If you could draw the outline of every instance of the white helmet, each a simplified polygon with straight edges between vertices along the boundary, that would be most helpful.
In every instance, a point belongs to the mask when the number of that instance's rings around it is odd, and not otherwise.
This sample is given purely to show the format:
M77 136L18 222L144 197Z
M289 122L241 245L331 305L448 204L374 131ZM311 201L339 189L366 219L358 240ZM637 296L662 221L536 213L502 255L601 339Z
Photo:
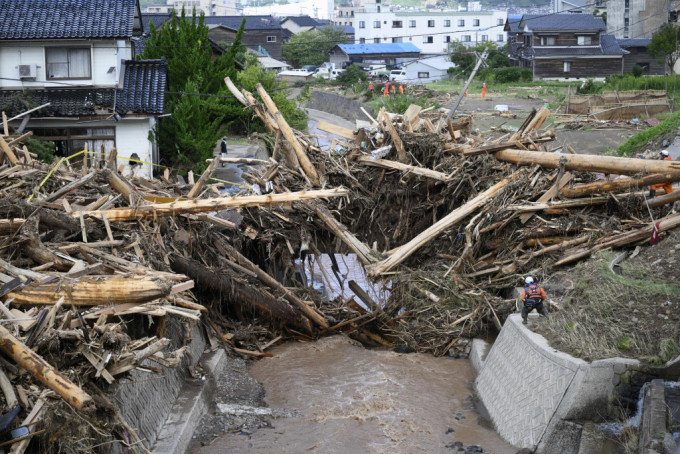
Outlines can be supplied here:
M527 284L531 284L535 282L534 281L533 277L529 276L528 275L525 279L525 283Z
M669 154L668 150L664 150L666 149L660 151L660 154L665 157L669 156Z

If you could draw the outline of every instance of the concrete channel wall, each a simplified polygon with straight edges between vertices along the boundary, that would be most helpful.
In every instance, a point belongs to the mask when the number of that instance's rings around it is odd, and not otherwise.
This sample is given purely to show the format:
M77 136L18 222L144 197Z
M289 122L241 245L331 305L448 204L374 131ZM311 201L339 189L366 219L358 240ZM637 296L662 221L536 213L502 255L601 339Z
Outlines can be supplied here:
M512 314L507 320L498 338L484 359L483 342L475 342L471 354L474 368L478 374L475 387L500 435L516 447L534 449L537 453L578 452L581 426L570 421L583 421L608 414L615 390L625 372L640 366L637 361L618 358L596 361L589 363L551 348L546 339L522 325L520 314ZM530 316L531 323L541 323L534 316Z
M370 107L362 102L332 93L313 90L311 100L305 104L306 108L314 109L330 113L338 116L349 121L354 122L357 118L368 122L368 118L361 112L361 107L374 116Z
M187 339L190 335L189 350L181 365L176 368L164 368L158 373L152 373L133 370L127 378L116 381L113 396L123 416L131 427L135 428L142 439L148 447L153 446L186 380L190 376L188 371L202 355L206 345L203 334L198 323L191 327L189 332L185 332L185 325L169 317L166 337L172 340L169 349L175 350L183 345L180 339ZM144 364L158 368L158 365L147 360ZM115 447L113 452L120 452Z

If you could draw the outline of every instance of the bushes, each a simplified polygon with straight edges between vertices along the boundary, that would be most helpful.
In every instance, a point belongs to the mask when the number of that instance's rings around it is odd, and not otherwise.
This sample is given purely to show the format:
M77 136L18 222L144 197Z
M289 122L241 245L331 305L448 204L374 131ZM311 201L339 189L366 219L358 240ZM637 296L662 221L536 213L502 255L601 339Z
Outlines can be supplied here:
M531 69L530 68L526 68L521 70L521 81L524 82L531 82L533 79L533 74Z
M680 111L678 111L669 116L669 117L660 123L653 127L645 130L635 135L618 147L617 152L620 155L631 155L654 139L665 134L676 131L680 125Z
M494 71L494 81L500 83L519 82L522 78L522 69L518 67L502 67L504 68L499 68Z
M421 97L417 98L409 95L398 95L394 96L385 97L381 96L376 96L376 98L369 102L374 111L379 111L383 106L389 112L399 114L403 114L411 104L415 104L425 108L426 108L434 104L425 97ZM435 108L439 108L440 104L434 103Z

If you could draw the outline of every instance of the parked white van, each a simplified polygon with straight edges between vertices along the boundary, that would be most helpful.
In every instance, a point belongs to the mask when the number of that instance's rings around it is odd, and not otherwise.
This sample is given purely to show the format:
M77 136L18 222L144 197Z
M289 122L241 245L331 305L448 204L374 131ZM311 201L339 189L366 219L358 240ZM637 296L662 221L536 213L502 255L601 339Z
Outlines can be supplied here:
M406 72L405 70L401 69L397 70L393 70L390 72L390 76L389 76L391 81L399 82L403 82L402 83L407 81Z

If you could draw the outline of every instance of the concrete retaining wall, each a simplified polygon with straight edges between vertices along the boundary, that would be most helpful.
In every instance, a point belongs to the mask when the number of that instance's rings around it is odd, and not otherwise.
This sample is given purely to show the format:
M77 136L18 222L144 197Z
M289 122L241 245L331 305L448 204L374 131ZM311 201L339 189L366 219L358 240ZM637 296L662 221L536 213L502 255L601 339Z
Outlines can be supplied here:
M578 452L580 430L566 430L565 421L580 421L607 415L621 375L631 368L640 367L637 361L618 358L596 361L591 364L551 348L546 339L523 326L520 314L512 314L507 320L499 336L481 365L481 356L477 361L478 376L475 382L476 389L500 435L510 443L520 448L536 449L537 453ZM478 354L479 343L473 350L471 358ZM533 324L535 317L530 315Z
M170 369L165 368L158 374L142 372L133 369L128 378L119 380L114 384L113 396L120 409L123 416L131 427L135 428L140 436L147 446L151 446L155 443L159 433L168 416L185 381L189 375L188 371L202 355L206 345L203 334L198 324L193 325L190 332L185 332L184 325L175 319L168 317L166 337L172 340L169 349L173 350L185 345L180 341L191 336L189 344L190 350L179 367Z
M362 107L368 112L375 117L372 112L371 108L362 102L339 95L327 92L319 91L313 91L311 100L304 106L308 108L319 110L333 114L352 122L358 119L368 121L367 117L362 113L360 108Z

